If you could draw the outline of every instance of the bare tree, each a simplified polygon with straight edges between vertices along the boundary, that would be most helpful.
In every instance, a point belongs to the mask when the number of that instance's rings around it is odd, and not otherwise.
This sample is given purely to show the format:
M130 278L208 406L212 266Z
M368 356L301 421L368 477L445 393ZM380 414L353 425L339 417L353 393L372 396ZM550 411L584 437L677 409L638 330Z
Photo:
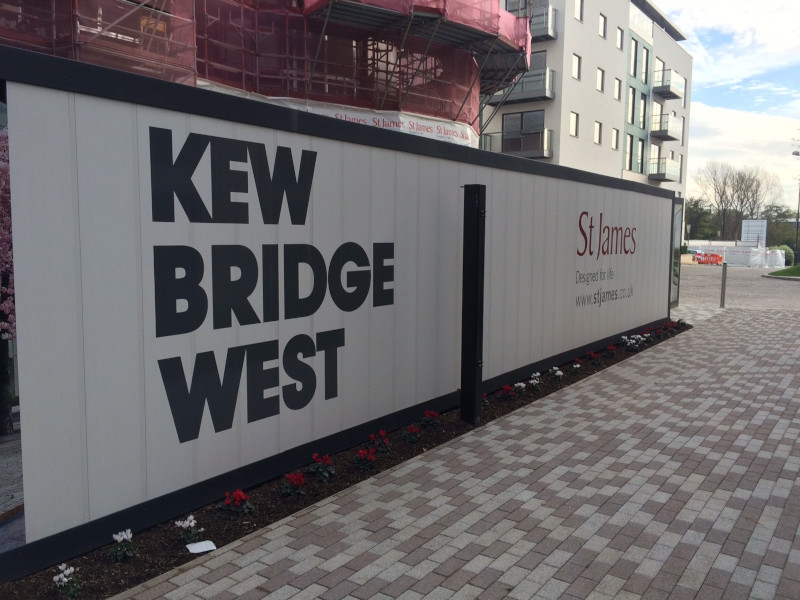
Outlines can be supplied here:
M729 210L734 206L731 191L733 169L730 164L713 160L707 162L705 166L699 170L695 176L695 180L702 190L703 198L716 208L720 221L721 238L726 239L726 222Z
M753 219L758 218L765 205L780 203L783 193L779 179L776 175L758 167L734 168L730 164L716 161L710 161L694 176L703 193L703 197L716 209L722 239L734 239L741 229L742 219Z

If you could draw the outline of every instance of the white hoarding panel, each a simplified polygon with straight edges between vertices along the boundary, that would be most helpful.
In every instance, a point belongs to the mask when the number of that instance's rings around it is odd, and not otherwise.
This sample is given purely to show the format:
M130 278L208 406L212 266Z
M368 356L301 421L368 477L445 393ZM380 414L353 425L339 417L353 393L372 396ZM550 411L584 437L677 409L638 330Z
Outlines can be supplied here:
M460 383L463 185L487 185L484 345L484 379L489 379L660 318L666 315L671 201L632 191L526 172L527 162L506 169L243 123L61 91L8 83L22 418L26 526L29 542L80 525L457 391Z
M487 267L484 378L488 379L526 365L664 317L664 301L668 293L668 280L662 269L655 268L669 246L669 229L664 227L671 217L671 204L640 193L596 186L564 180L549 180L543 185L545 178L508 172L508 177L495 177L487 188ZM529 318L521 318L521 306L531 311ZM511 183L511 176L515 176L521 183ZM523 276L521 270L523 264L528 273Z
M21 421L26 424L26 432L22 439L26 525L28 540L81 524L88 519L86 421L82 294L80 266L80 234L77 180L77 151L74 138L75 113L72 98L64 94L25 86L7 85L7 105L25 107L24 119L10 118L9 132L15 275L20 391Z

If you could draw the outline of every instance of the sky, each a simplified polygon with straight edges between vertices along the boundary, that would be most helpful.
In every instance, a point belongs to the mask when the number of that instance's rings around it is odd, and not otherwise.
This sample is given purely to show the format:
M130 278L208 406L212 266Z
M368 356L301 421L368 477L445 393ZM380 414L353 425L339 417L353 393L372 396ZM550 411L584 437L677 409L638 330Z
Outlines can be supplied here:
M798 185L800 181L800 157L792 156L793 150L800 150L800 0L654 0L653 2L688 39L681 44L693 58L687 192L687 197L698 197L700 193L694 175L710 160L726 162L736 167L760 167L779 176L785 195L784 204L796 210L798 203Z

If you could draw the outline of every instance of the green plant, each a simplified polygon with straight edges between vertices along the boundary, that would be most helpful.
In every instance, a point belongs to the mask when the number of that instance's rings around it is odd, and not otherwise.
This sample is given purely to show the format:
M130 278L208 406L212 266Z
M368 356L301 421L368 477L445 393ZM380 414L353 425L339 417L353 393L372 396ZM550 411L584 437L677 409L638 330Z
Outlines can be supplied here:
M402 437L407 443L414 444L418 442L421 438L420 431L420 427L416 425L412 424L407 427L402 433Z
M355 463L361 468L365 470L370 470L374 467L374 463L376 459L376 452L374 447L367 449L360 449L356 452Z
M134 546L132 543L132 534L131 529L128 529L112 535L113 539L115 540L116 544L109 553L109 558L114 562L120 562L136 555L136 551Z
M59 573L53 577L54 584L61 595L66 598L76 598L80 587L80 583L74 567L68 567L65 563L58 566Z
M304 495L304 491L302 487L305 483L305 479L302 473L298 471L298 472L289 473L285 475L285 480L280 493L284 496Z
M198 529L196 526L197 522L193 515L189 515L184 521L176 521L175 524L180 530L180 534L185 543L189 544L199 541L200 535L204 530L203 528Z
M680 254L688 254L688 245L684 245L686 244L680 246Z
M239 488L232 493L226 491L224 500L217 504L218 509L232 512L241 515L245 515L254 511L254 507L249 501L249 496Z
M313 464L308 467L307 472L314 476L318 480L327 483L336 473L329 455L325 455L321 457L315 452L312 456Z
M782 245L778 247L779 250L783 250L785 255L785 266L787 267L795 265L795 256L793 250L787 245Z
M428 428L436 427L440 425L439 418L440 416L438 412L431 410L425 410L423 419L421 423L423 427Z

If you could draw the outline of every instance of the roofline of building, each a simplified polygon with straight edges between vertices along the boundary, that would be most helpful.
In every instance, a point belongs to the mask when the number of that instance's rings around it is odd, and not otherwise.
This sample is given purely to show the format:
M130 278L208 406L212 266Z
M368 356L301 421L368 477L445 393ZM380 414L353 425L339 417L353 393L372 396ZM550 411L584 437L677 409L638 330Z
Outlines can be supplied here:
M641 10L669 35L677 41L686 41L685 35L673 24L669 20L654 4L647 0L631 0L632 3Z

